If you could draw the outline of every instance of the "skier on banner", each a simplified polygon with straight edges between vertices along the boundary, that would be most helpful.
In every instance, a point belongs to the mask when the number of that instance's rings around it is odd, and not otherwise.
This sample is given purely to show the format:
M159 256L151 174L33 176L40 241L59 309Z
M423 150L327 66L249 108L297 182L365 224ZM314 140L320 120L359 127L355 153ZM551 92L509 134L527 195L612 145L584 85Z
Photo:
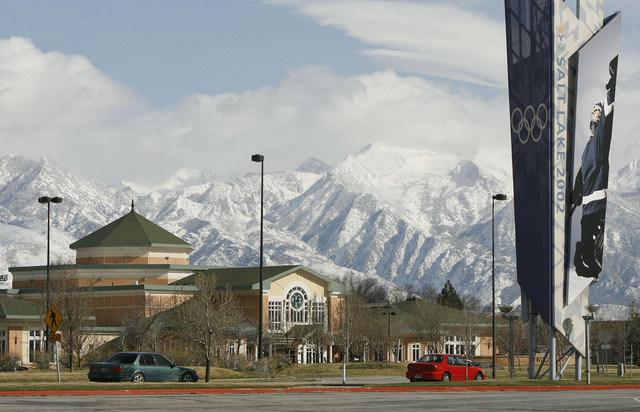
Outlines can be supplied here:
M607 193L609 168L609 155L612 132L612 126L617 66L617 55L609 64L610 79L606 86L607 94L607 104L597 103L593 106L590 123L591 135L585 146L582 156L582 165L576 176L574 187L571 194L572 214L577 206L582 205L581 230L581 239L576 244L574 259L574 266L578 276L597 279L602 267L602 261Z

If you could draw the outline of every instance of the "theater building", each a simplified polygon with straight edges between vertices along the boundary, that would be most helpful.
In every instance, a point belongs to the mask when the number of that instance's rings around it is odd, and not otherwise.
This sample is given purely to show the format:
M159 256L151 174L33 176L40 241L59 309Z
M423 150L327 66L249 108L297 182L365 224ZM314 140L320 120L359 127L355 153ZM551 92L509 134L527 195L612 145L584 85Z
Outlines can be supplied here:
M258 324L259 304L263 306L265 332L269 337L268 351L273 351L286 333L288 346L294 344L295 362L302 362L321 359L330 361L333 355L331 341L321 349L322 353L317 355L318 345L310 350L301 331L302 326L319 326L329 337L331 320L343 292L342 285L302 265L263 267L263 293L260 297L259 268L226 268L190 264L189 255L193 249L189 244L137 213L133 206L130 212L70 245L77 255L74 264L50 266L50 277L63 270L72 274L76 287L90 288L95 326L92 331L94 346L116 337L123 326L123 320L135 309L150 316L158 312L149 308L170 308L176 294L191 295L195 289L194 276L198 271L216 277L218 285L231 287L238 304L238 310L244 312L248 324ZM45 332L43 298L47 285L47 266L30 266L8 268L14 278L12 288L0 291L0 309L6 306L10 313L4 317L0 314L0 353L14 353L26 363L30 363L31 353L43 347ZM247 338L234 350L256 358L255 344ZM293 331L301 335L295 342L288 340ZM11 320L10 316L28 316L20 321Z

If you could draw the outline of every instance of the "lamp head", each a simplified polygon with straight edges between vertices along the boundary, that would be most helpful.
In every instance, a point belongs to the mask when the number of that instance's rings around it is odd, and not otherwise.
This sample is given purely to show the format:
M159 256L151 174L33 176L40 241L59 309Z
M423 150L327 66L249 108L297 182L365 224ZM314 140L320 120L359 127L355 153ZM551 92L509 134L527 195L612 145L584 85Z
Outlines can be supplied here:
M260 154L255 154L251 156L251 160L254 162L264 162L264 156Z
M493 194L493 199L496 200L503 201L507 199L507 198L506 194L495 194L494 196Z
M43 197L38 198L38 202L42 204L52 203L56 203L57 204L62 203L62 198L60 197L54 197L52 198L47 196L43 196Z
M599 309L599 305L597 304L589 304L585 306L585 309L591 314L592 314L596 313Z
M499 305L499 309L502 313L506 314L512 311L513 309L513 307L509 305Z

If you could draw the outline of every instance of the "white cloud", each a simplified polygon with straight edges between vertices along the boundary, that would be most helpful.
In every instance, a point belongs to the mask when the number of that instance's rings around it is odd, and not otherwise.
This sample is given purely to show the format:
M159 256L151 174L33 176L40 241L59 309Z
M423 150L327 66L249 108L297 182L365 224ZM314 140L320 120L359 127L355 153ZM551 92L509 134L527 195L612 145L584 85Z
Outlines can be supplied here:
M29 39L15 37L0 40L0 113L3 120L0 124L0 136L6 151L36 157L45 155L58 159L71 167L78 162L72 161L73 157L87 156L77 161L87 164L92 162L91 157L108 155L122 149L128 142L120 140L117 133L110 135L109 139L103 139L99 131L121 126L123 119L144 110L144 105L133 91L110 79L100 72L83 56L76 55L70 56L55 52L45 53L36 48Z
M464 8L457 6L466 3L456 2L402 2L357 0L349 1L272 0L268 3L293 6L296 10L323 25L333 26L373 48L364 50L364 54L384 67L409 73L479 84L506 87L505 37L502 16L490 16L484 12L471 9L467 3Z
M482 146L508 142L506 128L502 134L494 131L500 128L496 113L507 113L505 101L489 102L469 96L457 96L442 86L418 77L401 77L390 70L349 77L338 76L325 67L312 66L295 70L275 88L263 88L238 94L208 95L191 95L171 111L147 114L140 119L141 125L154 125L156 132L152 138L158 150L152 155L167 162L189 163L197 169L212 169L219 172L253 170L248 157L255 152L263 153L268 161L264 164L268 170L292 169L311 155L330 162L340 161L346 154L354 153L369 143L376 142L472 155Z
M410 1L351 0L266 0L271 4L285 5L323 25L332 26L372 47L361 52L378 62L382 67L433 78L507 88L506 62L506 41L503 5L469 0L452 0L444 2L435 0ZM605 2L607 16L617 10L623 10L618 102L615 124L615 141L612 145L611 160L614 170L625 165L634 158L640 157L640 118L634 114L640 83L639 71L640 49L637 41L640 13L635 0L609 0ZM445 122L459 122L462 131L469 129L462 124L473 124L474 118L468 115L468 102L464 102L460 113L450 110ZM486 115L494 118L496 134L501 135L504 127L498 122L503 117L498 111L502 106L487 102L494 110ZM458 90L445 93L454 100L441 99L444 105L460 100ZM492 145L488 141L486 150L491 150Z
M41 51L25 38L0 39L0 136L5 152L33 157L50 156L85 177L110 183L126 180L145 185L160 183L181 168L211 170L219 173L257 171L249 159L252 153L264 153L266 171L292 169L311 155L333 164L371 143L430 150L449 154L495 156L510 149L506 89L494 89L492 98L470 92L453 84L435 81L424 74L491 84L506 83L503 24L478 13L443 4L371 1L281 1L324 24L333 25L371 46L366 55L378 60L387 69L348 77L338 74L323 66L305 66L292 71L276 86L248 90L243 93L193 94L178 104L162 111L151 110L132 89L107 77L83 56ZM616 135L611 155L614 168L640 155L638 144L640 118L632 112L640 87L632 63L639 59L635 49L631 52L622 51L617 111L614 128ZM413 76L400 76L393 69L417 74Z
M473 154L482 146L506 145L506 105L503 98L491 103L469 95L459 95L457 91L419 77L402 77L389 70L347 77L337 75L325 67L311 66L295 70L275 88L264 87L239 94L191 95L173 108L160 112L148 110L135 94L119 83L109 80L83 57L41 52L25 39L15 38L0 42L0 52L4 57L0 69L1 77L0 117L10 120L0 125L0 133L6 151L34 157L47 155L90 178L112 183L122 180L144 183L158 183L180 168L209 169L219 173L251 171L255 168L248 159L255 152L265 153L267 170L292 169L311 155L334 163L370 143L384 142L400 146Z

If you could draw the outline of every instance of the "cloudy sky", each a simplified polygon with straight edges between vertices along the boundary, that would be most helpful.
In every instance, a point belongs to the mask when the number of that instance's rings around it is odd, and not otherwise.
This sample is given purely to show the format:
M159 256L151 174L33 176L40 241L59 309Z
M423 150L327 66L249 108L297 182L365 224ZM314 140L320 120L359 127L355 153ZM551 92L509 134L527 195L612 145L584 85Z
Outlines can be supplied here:
M35 159L47 155L83 177L111 184L127 181L143 185L157 185L181 168L211 171L220 174L257 171L250 158L251 153L265 154L265 171L290 170L312 155L332 165L370 143L431 150L468 157L509 155L504 18L503 1L446 0L397 1L355 0L160 0L110 1L60 0L54 1L0 0L0 156L13 154ZM605 0L605 14L623 10L619 79L612 159L613 171L640 156L640 12L635 0Z

